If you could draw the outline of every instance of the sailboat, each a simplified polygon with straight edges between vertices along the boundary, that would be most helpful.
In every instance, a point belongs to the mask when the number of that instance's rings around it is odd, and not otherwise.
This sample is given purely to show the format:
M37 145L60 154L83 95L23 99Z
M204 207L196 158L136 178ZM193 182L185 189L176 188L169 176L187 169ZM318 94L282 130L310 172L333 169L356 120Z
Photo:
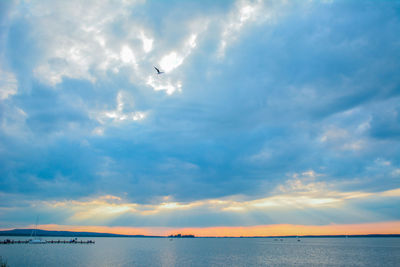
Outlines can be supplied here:
M36 221L35 229L33 229L31 235L31 239L29 240L29 244L42 244L46 243L46 241L41 239L36 236L37 232L38 218L37 216Z

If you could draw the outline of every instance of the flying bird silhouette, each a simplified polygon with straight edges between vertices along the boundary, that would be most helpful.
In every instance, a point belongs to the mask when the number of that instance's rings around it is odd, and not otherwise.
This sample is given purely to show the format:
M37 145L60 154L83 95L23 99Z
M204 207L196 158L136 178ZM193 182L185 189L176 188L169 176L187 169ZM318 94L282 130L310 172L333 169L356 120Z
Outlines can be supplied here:
M154 66L154 67L157 72L157 74L162 74L165 72L161 72L158 68Z

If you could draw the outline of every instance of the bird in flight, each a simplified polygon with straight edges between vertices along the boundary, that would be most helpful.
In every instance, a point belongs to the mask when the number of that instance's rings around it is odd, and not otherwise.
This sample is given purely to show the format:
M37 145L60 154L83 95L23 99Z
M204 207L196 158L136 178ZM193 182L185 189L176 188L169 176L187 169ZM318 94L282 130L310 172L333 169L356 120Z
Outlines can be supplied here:
M162 74L165 72L161 72L158 68L154 66L154 67L157 72L157 74Z

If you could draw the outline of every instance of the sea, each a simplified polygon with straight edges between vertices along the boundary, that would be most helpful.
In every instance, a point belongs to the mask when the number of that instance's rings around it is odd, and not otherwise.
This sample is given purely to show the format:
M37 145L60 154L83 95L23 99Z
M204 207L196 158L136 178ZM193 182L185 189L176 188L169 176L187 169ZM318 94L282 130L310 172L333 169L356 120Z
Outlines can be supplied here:
M29 266L51 267L76 266L177 266L284 266L400 266L400 237L334 238L205 238L111 238L100 237L98 238L82 238L78 240L94 240L96 244L0 244L0 255L8 267ZM70 238L54 237L42 237L46 240L67 240ZM0 237L0 241L8 238L26 240L26 237Z

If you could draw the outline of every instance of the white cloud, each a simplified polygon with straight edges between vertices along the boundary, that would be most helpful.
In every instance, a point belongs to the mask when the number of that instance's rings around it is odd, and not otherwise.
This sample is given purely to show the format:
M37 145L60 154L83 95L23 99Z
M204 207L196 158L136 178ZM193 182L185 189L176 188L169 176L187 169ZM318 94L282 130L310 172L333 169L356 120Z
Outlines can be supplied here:
M186 24L189 32L183 42L175 44L167 52L160 49L154 52L154 48L157 43L168 42L168 40L157 40L152 36L152 32L130 15L129 10L136 5L141 4L143 1L126 1L117 4L112 1L105 1L99 2L74 0L66 2L43 1L30 3L32 11L28 14L19 14L26 17L33 26L33 36L40 36L39 45L44 53L34 69L35 76L41 81L53 86L61 83L64 77L76 79L85 79L95 83L109 73L120 73L121 68L132 68L129 79L133 83L139 86L145 84L156 90L164 90L167 94L171 94L182 89L182 79L171 76L166 82L162 79L156 80L148 75L149 71L149 65L153 65L155 56L160 58L158 63L162 70L170 74L181 66L198 45L198 37L207 31L211 21L222 24L221 41L219 53L223 54L226 45L236 39L243 26L250 22L263 22L271 17L274 11L274 7L267 8L262 1L251 2L247 1L239 1L233 11L225 18L224 14L199 17L188 20ZM114 21L118 21L124 32L124 36L115 36L112 30Z
M133 28L135 38L115 38L110 29L115 20L130 21L128 9L142 1L125 1L117 4L112 1L74 1L65 2L57 1L36 1L30 3L30 13L24 13L23 9L20 13L13 16L23 16L32 24L32 36L37 36L41 38L36 40L43 53L40 60L34 70L35 76L41 81L54 86L62 81L63 77L78 79L86 79L94 83L107 69L117 73L121 67L129 64L134 68L137 61L136 54L145 53L141 50L137 52L131 45L136 40L144 42L146 52L151 51L152 40L144 35L142 27L137 22Z
M381 158L377 158L374 162L377 166L390 166L391 164L391 162L387 160Z
M143 44L143 48L144 52L149 53L153 48L153 42L154 40L150 38L149 38L145 35L143 31L140 34L140 39L142 40Z
M102 111L98 112L93 115L103 126L103 127L98 127L93 130L93 133L99 135L104 135L104 126L110 123L120 123L126 121L136 121L143 120L146 116L146 112L140 111L126 111L126 109L132 110L133 106L133 99L125 92L119 91L117 95L116 102L116 107L114 110L110 110Z
M323 135L320 139L321 142L335 141L339 139L339 140L342 139L347 138L349 135L348 131L344 129L335 127L330 127L329 129L325 131Z
M7 135L10 136L20 138L25 138L29 136L30 132L27 128L25 123L28 116L27 115L25 111L20 108L14 106L10 107L11 106L5 106L6 111L2 117L0 122L1 124L1 131Z
M104 127L95 127L97 128L93 129L92 134L95 135L103 136L104 134L104 129L105 131Z
M393 170L391 174L393 177L400 177L400 168L397 168Z
M174 51L173 51L162 57L162 58L159 64L163 71L169 72L179 67L184 61L191 53L194 48L196 48L197 44L196 42L197 38L197 34L193 33L186 39L186 40L183 45L183 47L180 52Z
M167 74L169 74L183 64L184 60L189 57L193 50L197 45L197 33L191 33L186 39L183 44L181 49L178 51L173 51L168 53L162 57L159 63L161 70ZM147 77L146 84L151 87L156 91L164 90L168 94L170 95L177 91L180 92L182 89L182 81L178 79L171 78L171 75L167 78L163 75L157 75L157 79L153 75Z
M365 147L365 143L367 143L363 140L356 140L356 141L345 143L343 144L341 148L344 150L349 150L354 151L361 150Z
M227 46L236 40L245 26L247 24L256 22L259 23L263 23L266 21L272 21L276 18L274 17L279 15L278 8L275 6L267 6L264 1L259 0L257 1L249 1L241 0L236 3L236 7L227 17L223 22L223 29L221 35L221 39L218 50L217 55L220 58L224 57Z
M370 193L357 191L343 192L320 188L320 191L308 190L297 192L291 192L279 193L268 197L250 200L246 201L238 200L238 196L200 200L189 202L175 202L171 196L166 196L150 204L132 203L121 197L110 195L100 196L92 198L86 198L79 200L47 201L35 201L35 205L41 206L47 209L62 209L72 216L70 220L76 222L89 221L96 223L103 222L115 219L122 215L130 215L151 216L157 214L164 214L177 212L190 214L193 210L198 211L229 212L240 213L253 212L269 210L273 215L277 212L305 209L311 207L316 208L320 207L327 208L331 208L345 212L349 208L342 204L354 199L361 200L371 198L378 200L384 198L398 198L400 195L400 189L396 188L392 190Z
M136 61L135 56L133 52L128 45L124 45L120 53L120 57L122 61L122 62L127 63L131 63L135 65L136 63Z
M155 91L160 91L164 90L169 95L173 94L176 91L180 92L182 87L182 82L180 81L172 82L171 79L164 79L160 77L158 77L154 78L153 76L149 76L147 81L147 85L151 86Z
M183 56L179 55L174 51L166 55L162 58L160 62L160 66L163 71L169 72L176 68L182 64L184 59Z
M3 100L17 93L18 87L18 82L14 74L10 72L5 71L0 68L0 99Z
M128 69L130 82L138 86L147 85L151 87L156 91L162 90L169 94L182 90L182 81L178 76L160 77L155 78L148 74L154 70L150 66L156 63L154 59L159 58L158 63L162 70L169 73L179 68L197 46L197 37L207 29L207 19L200 20L196 18L187 23L189 31L186 39L168 47L167 52L158 46L157 51L153 50L157 43L169 42L169 40L158 40L153 36L152 31L129 14L128 10L143 1L126 1L117 4L112 1L104 1L100 3L88 1L55 2L51 1L31 2L32 10L31 14L20 13L31 22L33 30L33 36L41 36L37 41L43 52L34 70L35 76L42 82L54 86L62 82L63 78L84 79L93 82L106 78L109 73L122 73L121 68ZM113 30L116 20L124 34L117 36ZM113 113L109 113L109 117L122 118Z
M325 190L327 186L324 182L317 181L317 178L323 176L322 174L319 174L312 170L301 173L294 173L291 179L288 179L284 184L277 187L278 192L321 192Z
M355 130L352 134L346 129L341 128L332 126L329 126L324 132L320 138L320 142L330 145L334 149L344 150L355 151L361 150L365 148L368 141L362 138L363 131L359 131Z
M268 149L262 149L261 151L249 157L249 160L252 162L258 162L263 163L271 159L273 154L271 153L273 152Z

